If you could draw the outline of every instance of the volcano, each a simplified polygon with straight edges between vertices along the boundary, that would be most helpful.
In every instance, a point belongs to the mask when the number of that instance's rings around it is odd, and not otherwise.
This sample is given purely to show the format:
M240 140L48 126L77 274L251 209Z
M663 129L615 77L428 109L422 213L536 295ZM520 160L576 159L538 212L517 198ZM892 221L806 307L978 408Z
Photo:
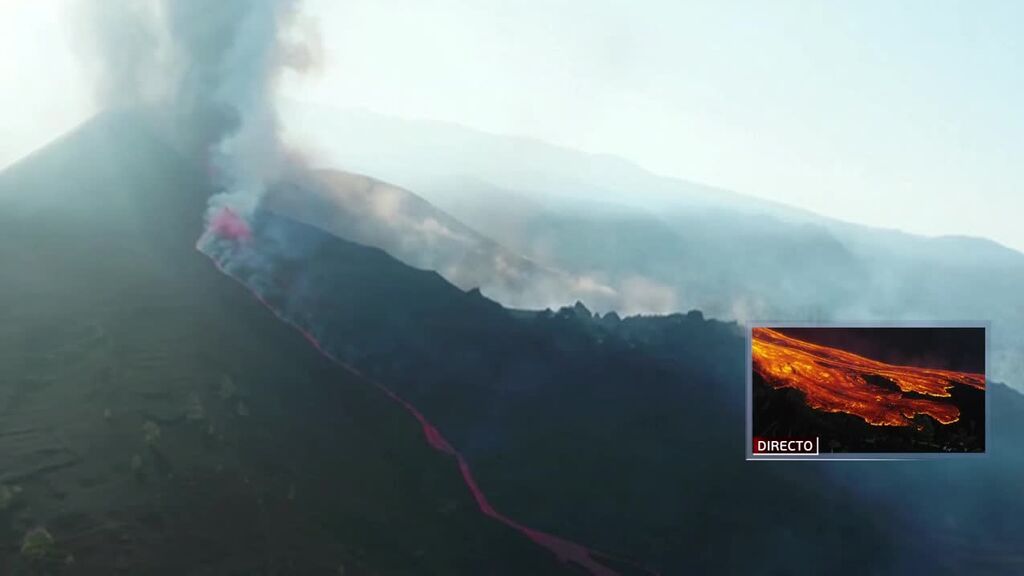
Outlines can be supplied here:
M214 211L212 229L195 250L210 190L200 161L165 145L138 113L107 113L0 175L0 264L6 272L0 287L0 558L5 573L330 574L797 574L1017 574L1024 566L1019 546L1024 506L1021 491L1024 396L992 382L992 435L985 460L889 463L838 470L816 463L743 462L745 350L740 326L706 319L700 312L654 317L596 316L582 303L556 310L509 310L475 290L459 290L435 271L415 269L387 253L265 209L251 215ZM41 560L20 554L25 536L41 526L54 540ZM579 545L559 559L548 536Z
M4 271L0 292L0 574L426 574L562 574L567 568L518 532L481 515L453 463L424 444L417 422L360 376L329 361L194 248L210 191L200 163L164 143L140 112L105 113L0 174L0 262ZM225 212L212 222L215 230L244 242L247 228L238 216ZM20 552L25 535L38 527L53 538L37 559Z

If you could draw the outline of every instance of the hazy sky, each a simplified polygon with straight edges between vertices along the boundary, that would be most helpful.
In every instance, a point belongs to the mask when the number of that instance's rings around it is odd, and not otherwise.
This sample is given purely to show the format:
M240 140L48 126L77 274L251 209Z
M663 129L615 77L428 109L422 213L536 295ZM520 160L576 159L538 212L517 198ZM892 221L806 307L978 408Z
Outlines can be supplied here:
M0 169L51 140L90 115L93 109L89 76L73 49L79 42L78 30L69 16L73 3L69 0L0 0Z
M1018 223L1024 208L1024 2L855 1L839 2L710 2L578 0L307 0L305 13L319 20L325 60L319 75L285 85L287 95L342 106L356 106L394 115L448 120L495 132L527 135L580 149L618 154L655 171L788 203L847 220L929 234L957 233L986 236L1024 251L1024 227ZM76 44L65 6L74 0L0 1L0 166L41 144L90 111L89 84L71 52Z

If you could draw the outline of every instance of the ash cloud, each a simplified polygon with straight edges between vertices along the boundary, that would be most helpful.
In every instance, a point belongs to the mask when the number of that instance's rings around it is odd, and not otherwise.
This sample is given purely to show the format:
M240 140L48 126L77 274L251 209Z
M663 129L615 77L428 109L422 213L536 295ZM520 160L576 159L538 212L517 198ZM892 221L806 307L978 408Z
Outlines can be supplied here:
M272 100L274 83L284 69L306 69L316 61L316 36L309 38L314 42L294 41L287 34L297 15L297 0L97 0L86 5L85 19L97 69L97 97L101 108L131 107L144 109L173 141L188 152L201 156L222 192L211 199L211 210L227 207L247 217L258 204L265 189L293 163L279 141L277 116Z

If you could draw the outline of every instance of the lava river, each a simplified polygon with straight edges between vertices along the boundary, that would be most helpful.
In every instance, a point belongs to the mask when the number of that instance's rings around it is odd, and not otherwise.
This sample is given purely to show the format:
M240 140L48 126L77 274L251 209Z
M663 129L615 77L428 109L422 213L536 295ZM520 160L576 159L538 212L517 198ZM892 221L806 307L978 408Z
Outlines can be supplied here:
M949 400L953 387L962 385L984 390L986 378L982 374L887 364L835 348L803 341L768 328L754 328L752 335L753 370L774 388L792 388L802 392L809 407L827 412L842 412L857 416L872 425L897 426L912 426L915 415L924 414L945 425L957 422L960 417L959 408ZM869 382L868 376L881 377L893 383L899 390L894 390ZM905 393L917 393L911 397Z
M366 379L415 418L421 426L426 442L434 449L454 459L464 482L482 514L522 534L538 545L552 552L561 562L578 566L593 576L620 576L619 572L605 562L631 567L634 572L660 576L659 571L630 560L592 549L584 545L525 525L500 512L491 504L478 483L466 458L445 438L437 427L414 405L380 382L368 378L354 367L342 361L325 349L313 332L272 305L256 290L249 286L243 278L232 273L225 265L232 254L255 253L256 248L250 245L256 237L248 222L230 209L224 208L216 213L209 223L207 231L197 243L198 251L207 256L221 272L237 281L280 320L298 331L318 352L333 362ZM219 250L211 246L210 241L227 242Z

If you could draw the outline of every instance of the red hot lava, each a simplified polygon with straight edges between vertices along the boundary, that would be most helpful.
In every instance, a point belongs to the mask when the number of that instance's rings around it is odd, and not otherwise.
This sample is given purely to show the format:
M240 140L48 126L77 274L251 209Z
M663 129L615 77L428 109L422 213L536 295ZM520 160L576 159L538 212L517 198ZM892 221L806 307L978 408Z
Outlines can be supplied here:
M985 376L980 374L888 364L867 358L840 349L803 341L768 328L754 328L752 335L753 368L767 383L776 388L792 388L802 392L809 407L827 412L842 412L857 416L874 425L903 426L912 425L915 414L927 414L942 424L952 424L960 419L959 407L947 400L955 386L967 386L983 390L985 386ZM892 382L899 390L891 390L869 382L867 376L877 376ZM913 392L920 396L907 396Z
M572 541L524 525L495 509L479 486L467 460L415 406L384 385L374 380L368 380L377 388L407 411L420 424L427 444L437 451L454 458L464 481L479 509L484 515L519 532L538 545L552 552L561 562L575 564L595 576L619 576L619 572L606 565L600 559L613 560L620 564L632 566L636 570L654 576L661 576L658 571L631 561L598 551ZM343 362L323 348L319 341L309 330L283 314L266 301L259 293L250 290L254 297L281 321L295 329L322 355L329 360L362 377L367 378L355 368ZM224 208L211 222L210 230L222 237L249 238L251 234L248 224L228 208ZM219 270L248 288L243 281L227 272L216 257L208 256Z
M252 232L248 223L228 207L223 207L211 218L208 227L209 231L219 237L239 241L248 241L252 236Z

